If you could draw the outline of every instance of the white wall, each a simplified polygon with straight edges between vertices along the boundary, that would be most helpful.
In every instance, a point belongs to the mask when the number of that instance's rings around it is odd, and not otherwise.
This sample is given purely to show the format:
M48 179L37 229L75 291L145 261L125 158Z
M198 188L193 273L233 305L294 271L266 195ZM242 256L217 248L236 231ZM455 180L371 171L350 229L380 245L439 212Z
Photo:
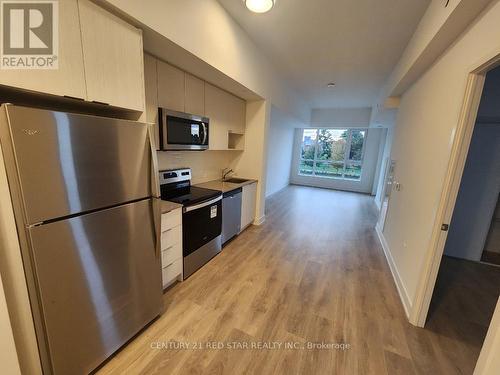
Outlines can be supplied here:
M289 185L290 181L290 176L291 170L295 128L305 127L305 124L287 115L276 107L272 106L270 125L268 136L268 157L267 170L266 197L267 197L279 191Z
M300 150L302 138L302 129L297 129L295 133L291 178L291 183L301 185L312 186L331 189L344 190L371 194L378 162L379 149L380 139L384 129L376 128L370 128L367 132L365 143L364 155L361 179L358 181L345 179L327 178L311 176L303 176L299 175Z
M366 107L368 108L326 108L312 109L310 123L311 127L369 127L372 108Z
M491 0L450 0L448 6L444 6L445 0L432 0L394 70L389 77L381 92L378 104L382 104L387 97L400 95L425 72L446 49L466 28L477 16Z
M431 234L435 224L437 210L450 157L452 143L463 102L468 74L480 59L495 50L500 51L500 3L496 0L447 51L402 97L398 115L392 154L396 161L395 180L401 183L402 190L398 192L393 191L383 234L407 298L412 306L416 295L417 287L422 276L423 264L429 253Z

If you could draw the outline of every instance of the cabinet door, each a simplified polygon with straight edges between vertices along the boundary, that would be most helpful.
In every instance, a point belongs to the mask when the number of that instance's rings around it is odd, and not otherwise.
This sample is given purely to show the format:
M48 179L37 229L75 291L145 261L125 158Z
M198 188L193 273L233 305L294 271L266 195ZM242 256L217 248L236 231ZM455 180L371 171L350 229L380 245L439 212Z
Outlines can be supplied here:
M50 70L2 70L0 74L0 84L35 91L51 94L65 96L63 95L84 99L86 98L85 78L84 71L80 30L78 20L78 9L77 0L66 0L59 2L59 34L58 69Z
M185 75L185 112L201 116L205 115L205 100L204 81L187 73Z
M209 130L209 148L212 150L228 150L228 118L227 114L228 110L227 106L228 102L228 93L208 83L205 83L205 115L210 119Z
M246 113L246 102L243 100L233 95L229 94L227 101L228 101L227 106L228 126L228 130L231 132L242 134L245 132Z
M209 148L215 150L227 150L229 147L228 133L231 132L243 134L245 129L246 107L246 102L243 100L225 91L205 82L205 114L210 120Z
M158 83L158 103L159 107L181 112L185 112L185 73L181 70L161 61L157 61Z
M145 92L146 118L147 122L155 124L154 131L156 149L159 150L159 136L158 113L157 79L157 59L150 55L146 54L144 56L144 70Z
M242 198L241 221L241 229L245 228L253 222L255 218L257 186L257 183L253 183L249 185L243 186L242 191Z
M87 92L88 100L106 103L119 107L140 111L144 111L144 80L142 35L141 31L88 0L79 0L80 19Z

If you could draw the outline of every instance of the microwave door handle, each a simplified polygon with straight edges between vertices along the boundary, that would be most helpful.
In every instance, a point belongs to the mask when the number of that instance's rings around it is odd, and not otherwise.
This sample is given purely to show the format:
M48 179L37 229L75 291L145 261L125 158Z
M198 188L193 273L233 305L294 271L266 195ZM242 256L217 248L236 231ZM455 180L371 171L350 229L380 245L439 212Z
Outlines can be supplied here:
M201 123L203 127L203 138L202 145L205 145L207 138L207 127L205 123L203 122Z

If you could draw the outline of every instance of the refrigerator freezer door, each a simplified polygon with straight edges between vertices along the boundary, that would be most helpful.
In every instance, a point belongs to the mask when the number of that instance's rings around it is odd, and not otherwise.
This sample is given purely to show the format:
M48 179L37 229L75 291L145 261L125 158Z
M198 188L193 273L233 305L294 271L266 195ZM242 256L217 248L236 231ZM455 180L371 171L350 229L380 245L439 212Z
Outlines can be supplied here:
M87 374L121 346L149 322L160 314L162 301L161 268L159 257L155 249L156 242L153 215L154 199L148 199L77 217L29 228L32 245L32 258L36 273L36 280L39 286L39 302L42 308L43 322L46 328L46 338L54 374Z
M8 126L17 170L27 224L37 223L50 219L54 219L152 196L151 171L151 152L148 137L148 128L146 124L130 121L37 109L10 105L5 105L9 124L2 124L2 127Z

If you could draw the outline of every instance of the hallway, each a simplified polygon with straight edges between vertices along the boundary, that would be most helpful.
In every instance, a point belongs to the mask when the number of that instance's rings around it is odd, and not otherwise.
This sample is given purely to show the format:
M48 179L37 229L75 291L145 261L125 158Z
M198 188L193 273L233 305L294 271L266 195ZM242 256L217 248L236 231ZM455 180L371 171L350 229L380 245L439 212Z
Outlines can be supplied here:
M467 363L461 352L461 343L443 334L414 327L408 323L389 269L374 229L377 215L372 196L297 186L291 186L269 198L267 206L267 220L263 225L251 227L224 248L223 252L185 282L176 285L164 294L165 313L103 367L98 374L144 373L157 374L402 374L471 374L475 363ZM309 349L307 342L345 345L338 347ZM282 347L258 348L263 343L282 343ZM293 343L298 346L285 348L284 343Z

